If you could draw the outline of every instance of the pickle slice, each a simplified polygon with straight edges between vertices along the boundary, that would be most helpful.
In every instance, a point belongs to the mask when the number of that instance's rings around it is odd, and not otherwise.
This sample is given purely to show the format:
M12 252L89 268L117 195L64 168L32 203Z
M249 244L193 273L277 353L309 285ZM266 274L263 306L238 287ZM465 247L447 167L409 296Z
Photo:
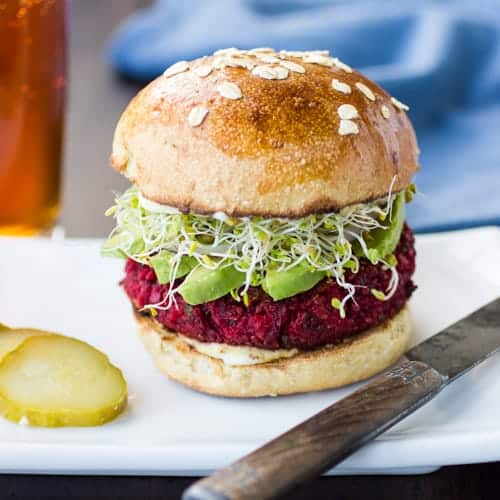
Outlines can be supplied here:
M81 341L55 334L29 336L19 342L16 348L0 361L0 413L9 420L39 426L53 427L66 426L93 426L102 424L115 418L125 409L127 401L127 386L121 371L113 365L103 353Z
M23 343L26 339L36 335L50 335L50 333L37 330L27 329L12 329L0 323L0 361L9 353L14 350Z

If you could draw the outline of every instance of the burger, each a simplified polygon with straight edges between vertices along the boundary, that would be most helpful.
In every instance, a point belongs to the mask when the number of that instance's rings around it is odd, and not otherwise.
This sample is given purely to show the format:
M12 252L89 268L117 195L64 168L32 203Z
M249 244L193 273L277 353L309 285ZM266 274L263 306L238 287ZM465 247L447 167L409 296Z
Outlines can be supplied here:
M129 179L133 186L117 198L108 213L116 218L116 225L103 247L103 254L127 259L122 286L131 302L141 338L158 368L170 378L202 392L231 397L251 397L323 390L362 380L393 364L407 348L411 331L408 301L414 290L415 249L413 231L405 224L405 207L415 190L411 178L418 168L418 147L405 105L367 78L325 51L276 51L267 47L244 51L230 47L198 60L177 62L135 96L119 120L113 139L111 165Z

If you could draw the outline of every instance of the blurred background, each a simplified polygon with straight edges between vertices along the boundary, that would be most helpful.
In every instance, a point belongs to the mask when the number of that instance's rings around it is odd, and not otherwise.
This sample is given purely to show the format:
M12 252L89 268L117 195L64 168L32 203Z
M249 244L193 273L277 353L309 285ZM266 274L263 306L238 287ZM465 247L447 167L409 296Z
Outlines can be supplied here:
M147 0L73 0L70 9L69 58L69 84L63 182L63 203L61 221L67 235L84 237L105 236L112 228L112 220L103 216L105 210L113 201L113 192L123 191L128 186L127 181L108 166L113 131L119 116L129 101L145 83L137 81L128 81L125 77L120 78L113 70L106 56L106 50L112 32L130 15L152 3Z
M185 0L73 0L70 4L67 118L64 145L63 197L61 222L68 236L104 236L113 223L102 215L112 201L112 192L125 190L127 181L107 167L114 126L125 106L136 91L177 60L194 58L224 47L250 48L260 46L291 49L329 49L331 53L375 80L411 108L409 113L416 127L422 154L417 183L422 193L410 207L409 220L418 231L431 231L500 223L500 0L413 1L409 0Z

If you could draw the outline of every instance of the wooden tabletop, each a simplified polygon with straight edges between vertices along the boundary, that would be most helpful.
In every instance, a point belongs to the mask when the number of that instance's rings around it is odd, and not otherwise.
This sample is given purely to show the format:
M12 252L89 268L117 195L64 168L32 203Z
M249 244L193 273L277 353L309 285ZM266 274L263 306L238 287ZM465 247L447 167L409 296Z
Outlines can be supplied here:
M431 474L420 476L354 476L324 477L301 487L286 496L286 500L488 500L497 499L500 482L500 467L497 463L456 467L447 467ZM28 499L115 500L169 500L180 499L182 492L197 478L177 477L118 477L30 476L0 475L0 499Z
M70 93L65 158L63 225L70 236L103 236L111 229L111 221L103 217L103 213L112 200L112 191L122 191L128 183L109 168L107 163L114 126L122 110L140 86L117 78L106 63L104 51L109 34L123 18L145 3L145 0L72 0ZM431 474L419 476L347 476L322 478L300 488L286 498L293 500L325 499L444 500L476 500L499 497L493 493L500 482L500 463L489 464L446 467ZM61 498L80 499L140 499L144 500L180 498L181 492L196 478L154 477L99 477L0 475L0 497L16 499L38 498L55 499Z

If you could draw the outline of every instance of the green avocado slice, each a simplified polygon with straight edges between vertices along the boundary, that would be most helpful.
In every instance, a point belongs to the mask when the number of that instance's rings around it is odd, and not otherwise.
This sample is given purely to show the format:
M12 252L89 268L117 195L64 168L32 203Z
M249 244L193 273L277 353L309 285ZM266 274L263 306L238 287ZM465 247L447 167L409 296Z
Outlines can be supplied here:
M368 249L368 256L372 264L376 264L381 259L392 253L398 245L404 225L405 217L405 192L397 194L393 204L391 220L389 227L385 229L379 228L365 234L364 236Z
M157 277L158 282L161 284L165 284L169 282L170 272L171 268L170 263L172 256L167 252L163 251L156 254L149 259L150 264L153 268ZM175 278L179 278L187 275L197 264L195 257L183 256L178 267Z
M311 271L306 264L298 264L297 266L285 271L278 271L268 270L263 282L262 287L275 301L290 297L302 292L306 291L312 288L325 277L325 273L318 271Z
M232 266L213 270L207 269L198 264L188 275L179 289L179 293L188 304L192 305L196 305L208 302L219 298L227 294L232 290L240 287L245 282L245 273L238 271Z

